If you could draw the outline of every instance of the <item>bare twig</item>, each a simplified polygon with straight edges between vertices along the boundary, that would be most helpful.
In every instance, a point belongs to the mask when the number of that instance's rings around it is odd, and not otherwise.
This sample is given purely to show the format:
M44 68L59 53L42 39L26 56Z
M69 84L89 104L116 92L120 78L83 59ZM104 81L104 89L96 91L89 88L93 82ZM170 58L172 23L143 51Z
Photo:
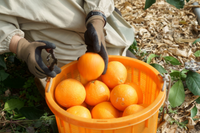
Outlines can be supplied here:
M200 7L200 5L188 5L184 7L184 9L191 8L196 8Z
M24 128L26 128L26 127L16 122L16 124Z
M8 124L12 123L13 124L17 124L23 127L25 127L21 124L26 124L31 122L40 121L41 121L41 119L29 120L25 119L27 120L15 120L17 121L10 120L0 121L0 124ZM48 119L53 119L56 117L53 115L49 116L48 115Z
M12 123L10 123L10 125L12 129L13 133L15 132L12 126Z

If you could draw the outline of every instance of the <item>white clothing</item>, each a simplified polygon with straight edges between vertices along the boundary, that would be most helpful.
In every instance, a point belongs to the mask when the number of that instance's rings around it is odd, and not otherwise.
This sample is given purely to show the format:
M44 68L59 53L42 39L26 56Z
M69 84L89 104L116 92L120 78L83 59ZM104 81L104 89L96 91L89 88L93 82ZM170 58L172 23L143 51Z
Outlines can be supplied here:
M114 11L114 0L48 0L1 0L0 3L0 54L11 51L9 51L9 46L12 36L17 35L24 37L29 41L44 40L54 43L56 46L55 55L58 60L58 66L60 67L76 59L85 53L86 47L84 40L84 33L86 30L85 23L85 19L88 13L93 10L100 10L106 15L107 19L107 23L105 27L106 37L105 35L106 45L109 54L117 54L125 56L126 51L133 42L134 40L134 29L120 16Z

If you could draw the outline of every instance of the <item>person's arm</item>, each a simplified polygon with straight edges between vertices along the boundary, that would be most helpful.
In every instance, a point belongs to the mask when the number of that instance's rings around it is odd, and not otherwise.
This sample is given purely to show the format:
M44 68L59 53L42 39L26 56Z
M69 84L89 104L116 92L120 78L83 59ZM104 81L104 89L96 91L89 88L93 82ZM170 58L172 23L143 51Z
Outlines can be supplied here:
M12 52L16 54L18 59L19 58L23 61L25 61L31 73L35 76L39 78L44 78L48 76L53 77L55 77L58 73L62 72L60 71L62 70L55 65L53 70L50 70L47 65L43 62L41 55L43 49L55 49L55 44L45 41L29 42L24 38L24 34L22 30L21 31L17 20L14 16L11 16L0 14L0 54L3 54L7 52Z
M49 70L48 66L46 64L45 65L41 56L42 49L55 49L56 46L52 43L45 41L28 42L27 40L19 36L15 35L14 35L11 40L9 46L10 51L16 54L19 59L21 59L26 62L31 73L35 75L35 76L39 78L43 78L47 76L54 77L59 73L61 72L60 68L59 68L56 66L54 66L54 70L53 71ZM46 50L42 51L45 52L45 51ZM46 53L48 54L47 51Z
M3 54L9 52L14 52L14 53L17 51L10 51L10 44L13 37L13 36L17 36L21 38L25 37L24 36L24 32L21 30L20 30L18 22L16 17L7 15L0 14L0 54ZM13 43L17 41L14 41L14 40L18 38L13 39ZM12 47L11 50L13 50L12 48L14 47Z
M84 8L86 15L86 19L85 21L87 30L86 31L84 35L85 39L85 43L87 46L87 51L85 52L94 52L99 54L104 60L105 64L105 68L102 74L105 74L107 69L108 59L108 55L106 47L105 38L104 27L106 24L107 18L114 10L114 1L110 0L85 0L84 4Z
M13 53L17 54L17 46L20 39L21 39L23 38L17 35L14 35L11 40L9 46L9 50Z
M115 7L114 6L114 0L84 0L84 9L87 16L89 12L93 11L97 10L95 11L99 11L101 12L107 17L109 17L112 13L113 12Z

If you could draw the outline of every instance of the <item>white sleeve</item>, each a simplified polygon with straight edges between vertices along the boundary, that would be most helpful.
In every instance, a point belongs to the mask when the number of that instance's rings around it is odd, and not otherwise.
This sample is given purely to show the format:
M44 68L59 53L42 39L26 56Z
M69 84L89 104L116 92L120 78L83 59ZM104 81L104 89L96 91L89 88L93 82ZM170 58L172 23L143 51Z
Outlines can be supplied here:
M6 15L0 14L0 54L7 53L5 52L10 52L9 47L10 42L13 36L16 35L21 36L19 37L24 37L24 32L19 29L19 26L16 18L12 16L8 16Z
M94 10L98 10L104 13L106 17L110 16L114 10L114 1L112 0L84 0L84 9L86 13L86 16L90 11Z

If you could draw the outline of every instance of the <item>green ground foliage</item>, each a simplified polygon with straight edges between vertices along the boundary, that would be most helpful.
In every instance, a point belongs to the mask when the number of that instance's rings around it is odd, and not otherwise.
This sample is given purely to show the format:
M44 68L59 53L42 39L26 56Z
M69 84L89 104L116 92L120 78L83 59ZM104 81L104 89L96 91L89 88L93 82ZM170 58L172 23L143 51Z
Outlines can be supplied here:
M0 133L29 133L57 133L57 127L54 114L50 111L45 101L45 100L39 92L36 86L34 81L34 77L29 71L25 63L17 59L15 55L10 53L0 55Z

